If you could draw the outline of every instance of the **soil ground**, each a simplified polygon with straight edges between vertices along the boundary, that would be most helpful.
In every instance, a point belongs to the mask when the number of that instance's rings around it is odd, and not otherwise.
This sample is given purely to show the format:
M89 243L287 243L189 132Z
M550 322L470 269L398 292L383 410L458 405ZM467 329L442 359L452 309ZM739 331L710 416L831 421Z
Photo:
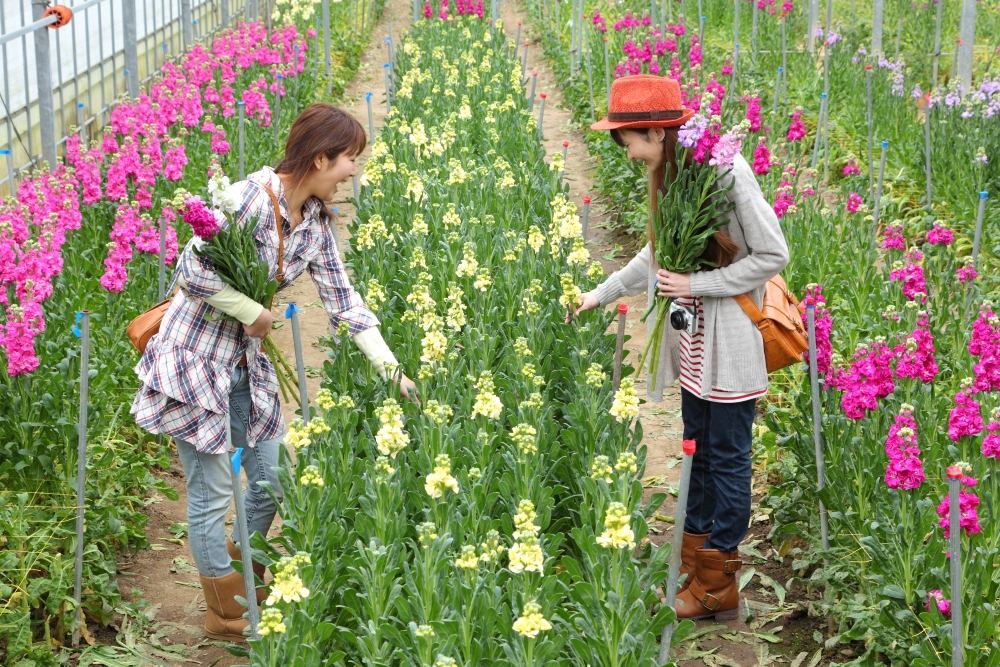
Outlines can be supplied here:
M151 646L176 654L172 662L222 667L245 663L245 659L231 657L219 642L208 641L201 632L205 606L186 539L176 539L169 528L186 520L186 498L183 473L175 454L163 476L180 494L176 502L157 495L149 505L148 537L154 547L123 558L119 564L119 586L126 601L146 600ZM761 573L784 586L795 573L775 561L767 536L769 525L766 515L758 512L755 505L753 524L742 550L747 566L757 571L744 590L755 619L726 623L700 622L696 638L682 645L679 657L685 667L750 666L789 663L796 667L828 663L811 661L819 646L813 637L825 634L826 622L807 617L805 604L810 597L801 588L790 590L781 606L771 588L762 585ZM502 2L500 15L510 39L521 21L521 41L529 41L527 70L538 70L537 92L548 94L543 126L545 147L550 156L562 150L564 140L569 142L565 172L572 200L582 209L582 196L594 193L593 166L579 127L575 126L552 71L543 57L538 35L530 28L524 8L513 2ZM682 432L679 389L675 386L667 390L661 403L646 402L640 407L647 457L646 479L647 493L675 489L679 479ZM373 102L381 99L382 71L390 20L396 36L409 25L412 5L406 0L388 0L382 18L375 28L357 74L340 103L367 127L366 92L376 92ZM308 370L321 368L326 357L318 341L329 332L329 324L312 281L305 275L276 298L273 310L275 321L283 323L286 304L293 301L301 308L300 322L308 390L312 398L319 389L319 374ZM595 206L591 209L587 247L609 274L626 264L639 245L635 240L605 229L606 213ZM628 359L635 360L647 342L646 326L638 321L646 307L646 295L622 299L629 308L626 323ZM342 187L333 205L339 209L338 239L343 253L349 244L346 223L354 214L350 181ZM675 501L670 494L652 525L651 539L659 545L672 539ZM290 325L282 325L273 332L274 339L289 359L295 360ZM374 105L376 132L385 116L384 103ZM113 631L98 636L104 643L114 643ZM640 396L645 394L645 378L636 378ZM283 406L286 419L295 418L294 407ZM119 617L117 627L127 626L127 619ZM359 161L359 174L367 153ZM271 530L280 530L280 521Z

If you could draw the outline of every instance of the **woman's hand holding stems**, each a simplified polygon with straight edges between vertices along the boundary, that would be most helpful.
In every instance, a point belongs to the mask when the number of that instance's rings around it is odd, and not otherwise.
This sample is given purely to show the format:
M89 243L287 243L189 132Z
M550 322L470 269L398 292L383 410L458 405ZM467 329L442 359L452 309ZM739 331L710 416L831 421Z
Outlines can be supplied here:
M658 297L670 298L687 297L691 296L690 291L690 274L674 273L661 268L657 272ZM575 311L571 310L567 313L566 322L567 324L572 316L578 316L581 312L598 308L600 303L594 292L588 292L581 295L579 304Z

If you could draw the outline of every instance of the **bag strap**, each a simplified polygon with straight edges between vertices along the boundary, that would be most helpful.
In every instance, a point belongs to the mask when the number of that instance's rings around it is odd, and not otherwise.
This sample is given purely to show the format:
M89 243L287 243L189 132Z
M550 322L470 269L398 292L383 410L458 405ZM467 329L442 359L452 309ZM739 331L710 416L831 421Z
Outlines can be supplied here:
M277 281L279 285L283 282L284 275L283 270L284 243L283 234L283 220L276 195L270 187L266 185L262 185L269 195L271 199L276 221L277 232L279 239Z
M741 294L733 297L751 319L755 325L759 325L765 318L763 314L752 299L748 294Z

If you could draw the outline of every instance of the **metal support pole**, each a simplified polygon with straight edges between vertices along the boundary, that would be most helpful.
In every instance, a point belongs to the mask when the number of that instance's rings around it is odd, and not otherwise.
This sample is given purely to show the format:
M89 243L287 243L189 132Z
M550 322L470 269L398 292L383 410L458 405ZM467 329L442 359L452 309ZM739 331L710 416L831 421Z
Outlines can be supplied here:
M322 0L322 8L321 6L324 41L324 56L326 83L326 94L329 96L332 92L331 61L331 34L330 11L330 0Z
M781 69L782 97L783 103L787 103L787 74L788 70L787 63L787 49L786 26L786 18L781 18L781 52L782 62Z
M275 104L275 109L272 120L273 126L273 136L275 144L278 143L280 120L280 112L281 94L283 79L282 74L276 74L276 81Z
M812 296L806 299L807 309L809 370L810 374L813 420L813 435L816 459L817 479L817 493L825 488L825 461L822 440L822 423L817 362L817 352L815 322L815 300ZM819 507L822 547L826 552L829 548L828 535L828 515L822 500L819 500Z
M520 43L520 37L522 24L519 20L517 23L517 28L516 35L514 40L515 52L515 56L516 58L516 53L518 46ZM525 74L522 69L522 80Z
M369 144L374 144L374 129L373 120L372 101L373 93L369 91L366 95L366 100L368 113L369 135Z
M305 424L308 424L310 420L310 414L304 362L302 348L298 315L299 310L296 304L293 302L288 305L285 315L291 320L292 332L300 396L300 403L302 411L302 417Z
M77 126L81 144L86 143L86 135L85 124L86 126L84 107L84 103L77 103Z
M884 16L884 0L873 0L873 13L872 28L871 47L869 54L874 57L882 53L883 20Z
M245 179L245 103L242 101L237 102L238 114L239 140L238 138L239 150L239 177L241 181Z
M166 286L165 275L165 257L166 249L167 221L165 216L161 215L159 219L159 246L158 269L158 300L162 302L165 298L165 290Z
M623 303L618 305L618 326L616 348L614 356L614 364L612 384L612 390L615 394L620 388L624 341L626 322L626 318L628 311L628 306Z
M778 98L779 91L781 84L783 69L780 65L777 69L777 71L774 92L772 110L772 115L776 117Z
M898 19L897 33L895 43L895 51L894 62L898 62L900 54L900 48L901 34L903 22L902 18Z
M192 25L191 0L180 0L181 14L180 19L183 45L185 51L193 44Z
M740 42L739 35L740 9L741 0L734 0L734 21L733 25L734 33L734 49L738 50L738 46ZM735 73L735 60L733 68ZM815 1L817 0L810 0Z
M250 626L250 639L259 640L258 628L259 624L259 609L256 603L256 589L252 564L252 549L250 545L249 535L240 469L241 457L243 448L232 450L231 416L226 414L226 427L227 452L231 452L232 476L233 493L236 507L236 533L239 543L245 588L245 598L248 611Z
M873 175L873 124L872 101L872 78L871 65L866 65L866 114L868 138L868 157L869 197L873 197L874 178Z
M832 26L833 0L827 0L827 11L825 27L824 38L828 40Z
M537 123L539 136L540 140L544 140L543 128L544 110L545 106L546 94L544 93L540 93L540 110L538 119Z
M8 181L8 188L12 197L16 198L17 194L17 181L15 177L15 169L11 150L7 149L2 149L0 153L5 156L7 169Z
M54 109L49 42L49 28L43 28L35 31L33 37L35 50L38 101L39 125L43 160L53 169L57 166L57 158ZM34 21L41 21L48 4L47 0L32 0L32 15Z
M531 73L531 91L529 105L529 113L533 113L534 104L535 100L535 95L537 80L537 71L533 70Z
M122 34L124 45L124 69L128 94L130 98L135 99L139 96L139 72L137 48L136 11L135 0L122 0L122 19L123 23Z
M975 35L975 28L977 5L977 0L963 0L961 14L959 30L958 61L958 76L964 92L971 90L973 69L973 51Z
M827 98L826 93L821 93L821 101L814 145L810 168L815 170L817 163L818 155L826 108Z
M986 190L979 193L979 203L972 251L973 265L973 269L978 269L978 255L981 243L984 217L986 201L988 194Z
M581 235L586 242L588 229L590 205L592 199L589 195L583 197L582 231Z
M521 69L521 75L522 81L524 80L526 71L527 58L528 54L529 42L525 40L524 44L524 48L522 56Z
M384 70L385 91L385 95L386 115L388 116L391 110L390 88L389 81L389 72L390 64L385 62L383 66Z
M78 646L83 622L82 597L82 576L84 529L85 478L86 466L88 407L89 373L89 329L90 311L77 312L77 321L73 333L81 337L80 368L80 394L78 432L77 491L76 516L76 543L74 577L74 599L76 603L76 618L73 628L72 639L73 647Z
M950 557L951 619L952 667L962 667L963 663L962 583L961 578L961 533L960 488L962 471L960 466L950 466L947 470L949 493L949 511L950 533L949 539Z
M229 9L228 0L220 0L221 23L223 27L228 27L230 22L230 16Z
M941 49L941 24L943 0L937 1L936 15L935 36L933 62L932 70L931 91L938 83L938 74L939 60Z
M925 165L926 187L926 206L930 212L932 205L932 183L931 160L931 148L932 144L931 137L931 108L928 94L925 98L925 118L924 127L925 149Z
M666 605L673 606L676 602L676 594L683 546L684 528L686 520L686 507L688 500L693 459L697 447L695 440L684 440L682 445L683 449L683 454L680 483L679 484L667 583L665 591ZM662 631L658 665L666 665L669 659L669 654L672 637L675 627L671 622L665 626Z
M818 21L818 0L809 0L808 12L807 41L809 54L813 54L815 51L815 31Z
M873 244L876 237L879 224L880 207L884 176L888 141L882 141L881 146L882 147L880 160L880 164L873 210Z
M562 182L565 172L565 167L568 151L569 141L565 139L562 143L562 147L563 169L559 171L558 178L561 189L562 186Z
M356 209L360 202L359 195L359 184L358 177L356 174L352 176L352 184L353 194L355 201L355 207Z

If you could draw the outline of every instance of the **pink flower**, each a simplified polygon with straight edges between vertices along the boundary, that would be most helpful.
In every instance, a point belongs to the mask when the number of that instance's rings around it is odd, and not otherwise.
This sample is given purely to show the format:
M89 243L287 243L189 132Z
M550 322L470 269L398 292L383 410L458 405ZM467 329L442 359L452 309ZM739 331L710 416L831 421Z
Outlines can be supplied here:
M827 373L830 369L832 357L832 345L830 340L832 331L832 319L825 305L825 297L821 294L822 286L818 285L807 286L806 291L807 297L815 299L814 320L817 356L817 373ZM802 321L808 328L808 312L802 314ZM805 355L805 360L808 366L810 361L808 351Z
M919 263L922 259L922 254L918 251L912 251L907 257L906 263L897 262L890 273L890 281L903 281L902 291L905 297L911 300L917 300L924 303L927 298L927 289L923 266Z
M927 242L932 245L942 245L947 246L952 244L954 236L953 232L949 229L938 226L936 223L933 228L927 233Z
M853 158L851 158L844 167L843 172L844 176L856 175L860 175L860 170L858 166Z
M432 12L431 7L429 2L425 2L423 10L423 17L428 19L432 17Z
M978 319L973 323L972 334L968 346L968 350L971 355L978 358L973 368L975 378L973 386L975 390L986 392L1000 389L1000 322L991 309L982 307Z
M929 324L925 316L918 321L918 326L911 335L906 338L905 342L895 347L895 354L898 359L896 371L898 377L918 379L925 384L933 381L938 371L938 366L936 362L933 336L929 329Z
M967 537L980 533L982 528L979 522L977 508L981 500L973 493L962 489L959 494L960 528L965 531ZM940 518L939 525L943 530L945 539L950 537L950 498L946 495L937 508L937 512ZM975 484L975 479L967 478L972 481L971 486Z
M912 406L904 405L890 429L886 445L886 451L889 461L884 478L885 482L889 488L910 490L918 488L925 479L921 461L919 457L920 451L917 445L917 426L912 414Z
M788 141L798 141L803 139L807 133L805 125L801 119L802 111L796 110L792 115L792 120L786 137Z
M856 192L850 192L846 206L846 210L852 213L857 212L862 203L862 199L860 195Z
M903 234L903 228L901 223L892 223L887 227L882 246L884 250L905 250L906 244Z
M964 283L968 283L974 281L978 276L977 272L970 262L970 263L956 270L956 276L959 282Z
M851 419L861 419L869 412L877 409L877 400L891 394L895 389L891 365L893 357L892 351L884 343L877 342L867 345L860 345L857 349L850 368L846 371L837 369L827 375L826 384L844 392L841 403L847 417Z
M766 137L761 137L753 156L753 163L752 168L755 174L760 175L768 175L771 164L771 156L766 144Z
M743 138L745 139L747 132L748 121L744 121L728 130L718 141L712 148L711 153L710 165L725 168L731 167L735 158L741 151Z
M759 96L748 96L743 99L747 103L746 120L750 122L749 129L752 132L759 132L761 129L761 108Z
M941 590L939 589L928 591L928 598L926 603L925 601L925 608L930 611L932 602L934 602L939 612L944 616L951 616L951 605L949 600L945 599Z
M181 210L181 216L183 221L191 226L195 235L207 241L212 239L219 231L218 221L215 215L204 203L199 197L191 197L185 200Z
M776 192L776 199L773 208L776 215L779 219L783 218L794 204L794 197L793 188L791 182L785 179L780 184Z
M701 164L708 160L716 144L719 140L719 127L718 123L710 123L706 130L704 131L695 148L693 155L694 161Z
M983 420L980 413L980 405L963 391L959 391L954 398L956 405L951 411L949 417L948 438L957 443L962 436L973 436L982 432L984 428Z
M689 58L689 67L693 68L696 66L701 65L703 59L701 46L700 45L697 34L693 34L691 38L691 44L688 56Z
M986 426L987 435L984 437L982 445L982 453L984 457L997 459L1000 455L1000 422L994 420Z

